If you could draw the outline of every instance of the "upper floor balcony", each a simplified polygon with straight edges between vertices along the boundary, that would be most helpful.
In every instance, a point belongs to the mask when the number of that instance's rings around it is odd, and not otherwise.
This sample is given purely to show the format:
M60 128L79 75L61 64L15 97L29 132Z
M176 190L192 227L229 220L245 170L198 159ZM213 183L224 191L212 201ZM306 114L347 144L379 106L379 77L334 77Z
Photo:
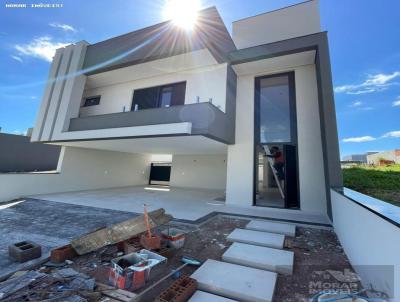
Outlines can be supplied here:
M228 85L235 73L229 71L227 64L217 64L207 49L160 60L117 69L87 76L78 114L69 121L68 131L72 137L78 132L111 129L115 131L132 128L147 130L142 127L159 125L162 130L158 135L202 135L227 144L234 143L234 91L235 85ZM157 135L157 132L137 132L128 134L121 131L120 136L140 137Z
M234 143L234 122L232 118L211 103L203 103L170 106L166 107L150 108L133 111L93 115L71 119L68 131L72 133L74 132L112 129L116 130L121 129L121 136L131 136L122 130L133 127L159 126L162 131L154 136L182 135L202 135L215 140L228 144ZM141 128L143 132L133 136L140 137L153 136L148 132ZM137 103L133 106L137 107Z
M58 142L77 140L106 139L112 137L134 137L176 135L206 135L225 143L233 143L235 114L236 76L228 64L227 54L236 48L216 9L212 7L199 12L199 19L195 30L186 32L177 28L169 21L158 24L93 44L82 41L57 50L51 66L49 80L46 87L38 117L31 141Z

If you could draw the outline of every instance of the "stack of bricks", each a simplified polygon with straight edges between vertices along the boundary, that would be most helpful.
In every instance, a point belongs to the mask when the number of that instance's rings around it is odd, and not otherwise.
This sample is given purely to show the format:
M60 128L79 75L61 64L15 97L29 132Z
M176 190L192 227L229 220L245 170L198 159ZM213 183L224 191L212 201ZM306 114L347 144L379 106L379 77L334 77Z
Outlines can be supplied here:
M174 282L171 286L160 294L155 300L155 302L185 302L193 295L197 288L197 281L187 276L182 276Z

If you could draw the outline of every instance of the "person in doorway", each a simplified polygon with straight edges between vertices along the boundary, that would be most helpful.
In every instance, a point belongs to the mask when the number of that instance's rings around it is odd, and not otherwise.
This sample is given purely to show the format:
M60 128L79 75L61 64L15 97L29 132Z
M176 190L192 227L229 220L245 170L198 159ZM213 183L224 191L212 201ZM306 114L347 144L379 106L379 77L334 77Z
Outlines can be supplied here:
M278 179L281 181L285 180L284 179L284 158L283 153L277 146L273 146L270 150L271 155L270 153L268 156L268 154L265 156L272 158L273 158L274 162L273 166L277 172Z

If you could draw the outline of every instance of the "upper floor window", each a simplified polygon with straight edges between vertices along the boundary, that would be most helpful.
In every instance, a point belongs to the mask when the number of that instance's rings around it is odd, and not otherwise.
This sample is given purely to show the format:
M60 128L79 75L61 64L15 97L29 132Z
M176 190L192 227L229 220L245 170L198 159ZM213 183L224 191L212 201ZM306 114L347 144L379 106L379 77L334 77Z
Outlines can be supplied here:
M94 97L89 97L85 98L85 103L84 101L83 107L93 106L95 105L99 105L101 96L92 96Z
M261 144L282 143L296 143L296 118L294 94L294 80L292 74L284 74L262 77L257 79L257 89L256 94L258 98L257 118L258 120L259 141Z
M154 87L135 90L134 92L132 106L132 111L135 111L144 109L157 108L168 107L172 106L183 105L185 98L186 82L180 82L182 83L177 83Z

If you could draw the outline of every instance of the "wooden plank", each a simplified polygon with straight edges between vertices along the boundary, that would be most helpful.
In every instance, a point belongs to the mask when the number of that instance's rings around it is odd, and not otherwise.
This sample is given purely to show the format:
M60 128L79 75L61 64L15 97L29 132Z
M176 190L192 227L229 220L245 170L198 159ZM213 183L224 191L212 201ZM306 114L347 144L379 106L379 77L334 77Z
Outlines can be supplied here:
M79 255L82 255L96 250L102 247L122 241L130 238L147 230L143 215L142 215L114 225L110 227L101 229L85 235L71 241L71 245ZM165 210L161 208L155 211L149 212L149 221L151 228L168 223L173 218L171 215L165 214Z
M110 290L115 290L118 288L116 288L113 286L112 286L102 283L96 281L96 291L100 291L101 293L101 291Z
M128 302L135 298L137 296L134 293L120 289L116 289L118 290L110 290L102 291L102 294L105 296L115 299L119 301Z

